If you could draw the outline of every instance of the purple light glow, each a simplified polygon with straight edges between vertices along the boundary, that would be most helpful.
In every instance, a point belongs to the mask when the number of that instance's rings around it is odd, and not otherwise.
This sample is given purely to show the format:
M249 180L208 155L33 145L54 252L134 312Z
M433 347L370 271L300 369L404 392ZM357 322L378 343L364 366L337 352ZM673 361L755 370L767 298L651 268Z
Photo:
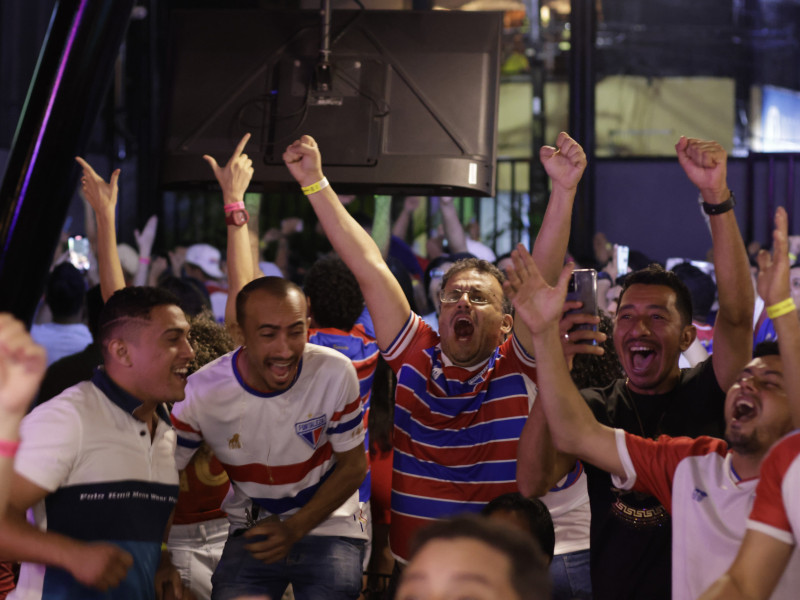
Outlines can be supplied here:
M49 121L57 93L60 87L66 66L86 5L89 0L82 0L72 24L65 48L60 61L57 74L48 102L44 116L25 175L9 230L3 254L3 262L8 255L8 249L19 215L22 206L26 199L26 194L34 168Z

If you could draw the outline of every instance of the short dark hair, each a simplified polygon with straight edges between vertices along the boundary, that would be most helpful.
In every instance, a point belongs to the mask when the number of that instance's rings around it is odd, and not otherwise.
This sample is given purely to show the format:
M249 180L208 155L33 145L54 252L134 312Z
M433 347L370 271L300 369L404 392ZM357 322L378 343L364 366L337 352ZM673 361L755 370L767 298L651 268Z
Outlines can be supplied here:
M69 262L64 262L57 265L50 274L47 282L45 294L45 301L50 308L54 319L68 318L77 315L85 304L85 298L88 287L86 280L79 270Z
M174 294L159 288L142 286L124 288L116 291L106 302L101 311L98 321L98 329L102 346L105 350L105 344L113 335L118 325L123 324L125 320L132 319L150 320L151 311L156 307L171 305L180 306L178 299Z
M634 284L667 286L676 293L676 308L683 321L684 325L691 325L693 312L691 295L687 287L674 272L665 270L659 263L651 263L648 267L632 272L625 276L623 286L619 296L618 307L622 305L625 292Z
M536 540L544 554L552 561L554 554L555 539L554 524L549 510L545 504L537 498L527 498L518 492L511 492L499 496L490 501L480 512L487 517L496 512L503 511L517 513L526 519L528 523L528 530L532 537Z
M305 295L302 289L296 284L286 279L279 277L271 276L258 278L250 282L241 289L236 298L236 318L239 325L243 327L244 321L246 304L249 297L253 292L259 291L263 291L277 298L286 298L292 290L302 296L305 302Z
M415 535L411 550L410 560L428 543L438 539L451 540L465 538L479 541L496 550L508 558L511 567L510 571L511 585L522 600L544 600L550 598L551 584L548 570L542 553L530 535L491 521L485 517L473 513L436 521L420 530Z
M505 274L493 264L485 260L476 258L465 258L457 261L444 275L442 282L442 289L444 289L449 279L458 273L467 270L475 270L482 273L486 273L494 277L499 283L502 289L503 284L506 280ZM508 314L512 314L512 306L510 301L506 296L503 290L502 305L504 312Z
M306 275L304 286L304 290L310 301L312 314L316 323L323 328L331 327L346 331L352 329L364 308L364 299L355 276L340 258L335 256L318 259L311 267Z
M757 344L753 350L753 358L775 355L780 356L779 345L778 341L769 340L771 341L763 341Z

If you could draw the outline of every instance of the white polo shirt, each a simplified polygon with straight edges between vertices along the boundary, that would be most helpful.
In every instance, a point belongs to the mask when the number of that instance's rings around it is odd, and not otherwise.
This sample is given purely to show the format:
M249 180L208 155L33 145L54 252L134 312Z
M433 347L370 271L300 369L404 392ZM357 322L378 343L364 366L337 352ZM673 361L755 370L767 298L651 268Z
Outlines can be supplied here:
M133 555L134 563L122 584L102 597L124 600L154 598L153 578L160 558L160 546L166 525L178 496L178 475L174 458L176 435L165 407L159 407L157 427L152 442L146 424L133 416L131 412L141 404L138 400L114 384L101 368L96 371L91 381L82 382L36 408L23 420L20 430L21 444L15 459L15 472L51 493L28 512L28 519L41 530L54 531L83 541L107 541L118 545ZM82 586L63 570L25 562L21 568L19 584L9 598L15 600L91 598L97 593Z

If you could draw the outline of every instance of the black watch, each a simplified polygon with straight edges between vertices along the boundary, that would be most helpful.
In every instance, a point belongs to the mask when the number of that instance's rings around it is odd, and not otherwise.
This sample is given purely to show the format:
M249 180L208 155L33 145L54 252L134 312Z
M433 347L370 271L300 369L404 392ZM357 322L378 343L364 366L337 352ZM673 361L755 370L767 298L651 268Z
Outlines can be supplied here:
M716 204L711 204L704 201L702 203L703 210L708 215L719 215L733 209L735 205L735 197L732 190L728 199L722 203Z

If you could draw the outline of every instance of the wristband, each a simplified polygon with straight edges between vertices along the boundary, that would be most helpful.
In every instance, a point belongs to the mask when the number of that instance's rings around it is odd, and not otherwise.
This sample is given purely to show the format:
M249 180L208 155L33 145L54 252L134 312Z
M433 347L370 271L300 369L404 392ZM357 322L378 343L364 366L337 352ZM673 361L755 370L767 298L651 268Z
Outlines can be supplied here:
M0 440L0 456L7 457L11 458L15 456L19 446L20 442L18 441Z
M168 551L168 548L167 543L163 542L161 544L161 552Z
M717 204L711 204L704 201L702 203L703 211L708 215L718 215L729 211L735 207L735 197L732 191L729 197L725 202Z
M230 213L236 210L245 209L245 204L242 200L238 202L232 203L224 205L224 210L226 214Z
M146 257L140 256L138 260L140 262L139 263L147 265L151 263L151 259L148 257Z
M306 187L301 187L301 191L307 196L317 192L327 187L328 187L329 183L326 177L324 177L319 181Z
M767 316L773 320L781 316L788 314L796 309L796 305L793 298L790 297L782 301L767 307Z

